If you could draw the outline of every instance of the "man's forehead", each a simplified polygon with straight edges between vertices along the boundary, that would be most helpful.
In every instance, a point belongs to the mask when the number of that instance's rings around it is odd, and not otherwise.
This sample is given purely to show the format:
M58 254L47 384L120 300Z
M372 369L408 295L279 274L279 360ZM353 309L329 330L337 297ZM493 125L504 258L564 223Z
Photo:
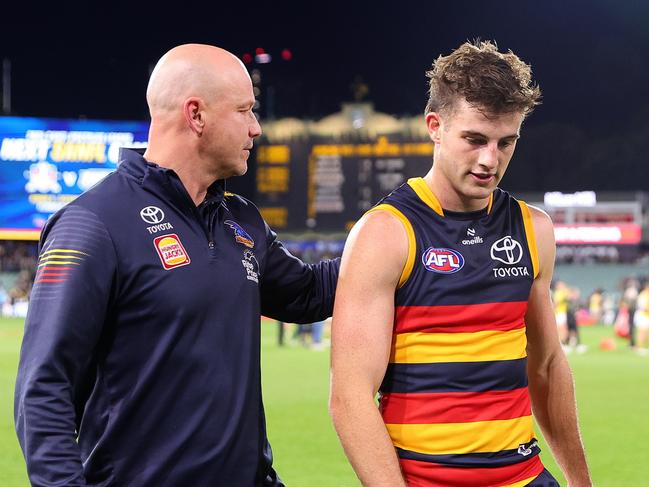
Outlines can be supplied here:
M447 114L444 118L449 128L452 127L461 131L478 133L508 132L505 136L517 134L524 119L524 115L522 111L518 111L501 113L489 113L478 107L471 105L462 99L462 103L457 103L452 111Z

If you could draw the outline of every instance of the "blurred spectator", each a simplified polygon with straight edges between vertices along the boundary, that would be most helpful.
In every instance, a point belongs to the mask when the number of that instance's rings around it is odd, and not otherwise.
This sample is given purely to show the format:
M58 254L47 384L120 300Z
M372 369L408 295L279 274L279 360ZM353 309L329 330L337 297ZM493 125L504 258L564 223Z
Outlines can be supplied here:
M285 338L285 323L282 321L277 320L278 330L278 344L280 347L284 346Z
M604 307L604 290L598 287L591 295L589 298L589 304L588 302L589 312L590 316L594 323L598 324L602 322Z
M0 310L2 310L3 309L5 304L8 300L8 295L1 281L0 284Z
M603 312L602 323L607 326L612 326L615 321L615 312L616 314L615 305L615 301L611 295L605 294L603 302Z
M568 314L569 296L570 292L569 288L565 282L559 280L555 282L553 293L553 301L555 309L555 315L559 338L562 344L566 345L568 341Z
M628 327L628 334L631 348L635 348L636 343L635 338L635 326L633 318L635 313L637 299L639 292L639 281L635 278L629 278L624 288L620 309L625 308L627 313Z
M636 302L636 309L633 318L634 325L637 332L637 351L642 354L649 354L649 346L648 342L649 334L649 280L645 282L645 283L642 291L638 294Z
M312 323L311 328L311 339L312 337L311 345L311 349L318 351L324 350L323 337L325 322L323 321L320 321Z

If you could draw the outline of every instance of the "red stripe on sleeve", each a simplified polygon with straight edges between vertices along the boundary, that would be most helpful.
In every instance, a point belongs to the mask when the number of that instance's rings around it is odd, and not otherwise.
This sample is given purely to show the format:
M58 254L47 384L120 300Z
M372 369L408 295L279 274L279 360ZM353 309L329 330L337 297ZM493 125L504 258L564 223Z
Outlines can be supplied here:
M482 304L437 306L397 306L395 333L426 332L437 332L441 333L458 332L471 332L487 330L507 331L523 327L527 304L526 300L518 302L490 303Z
M512 419L531 415L531 404L528 389L525 387L506 391L467 392L425 393L388 393L381 396L380 407L384 422L390 424L423 424L456 423Z
M527 461L502 467L488 468L468 468L448 467L433 463L414 460L399 459L406 480L409 487L473 487L477 486L488 487L498 487L515 483L530 478L538 476L545 469L538 455Z

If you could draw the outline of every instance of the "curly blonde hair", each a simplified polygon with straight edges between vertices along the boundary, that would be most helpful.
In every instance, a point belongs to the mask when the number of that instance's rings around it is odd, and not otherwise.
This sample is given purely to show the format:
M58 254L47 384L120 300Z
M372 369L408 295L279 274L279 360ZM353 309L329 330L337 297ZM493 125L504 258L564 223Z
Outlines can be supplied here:
M429 99L424 113L437 112L447 113L452 112L457 100L463 98L471 105L486 113L495 114L521 112L526 116L530 114L536 105L540 104L541 92L539 86L532 81L531 67L510 50L506 53L499 52L495 42L487 41L466 42L447 56L440 56L433 62L432 69L426 73L429 80Z

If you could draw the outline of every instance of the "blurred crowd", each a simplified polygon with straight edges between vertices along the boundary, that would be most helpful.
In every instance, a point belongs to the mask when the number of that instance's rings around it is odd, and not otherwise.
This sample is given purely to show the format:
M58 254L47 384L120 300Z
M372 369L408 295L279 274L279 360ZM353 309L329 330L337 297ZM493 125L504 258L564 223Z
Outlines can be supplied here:
M579 326L598 324L612 327L616 336L627 339L630 348L640 354L649 354L649 275L626 277L617 286L607 289L597 288L589 296L583 296L579 288L561 280L553 282L553 299L559 335L566 352L583 353L586 349L579 339ZM4 316L25 316L29 297L37 265L37 243L25 241L0 241L0 310ZM329 343L329 321L303 325L278 323L278 343L302 346L316 350L323 350ZM285 246L295 255L308 264L342 255L343 242L336 240L285 240Z
M567 353L574 351L580 353L586 352L586 347L580 343L579 326L600 324L611 327L616 335L627 340L630 348L640 354L649 356L649 276L633 277L622 279L617 290L610 292L600 288L595 289L589 296L582 297L579 288L571 286L566 282L558 280L553 283L553 300L559 337Z
M22 317L26 316L28 302L37 264L37 243L29 241L1 241L0 246L0 312L2 316L13 316Z
M32 270L36 267L38 242L26 241L0 241L0 273L14 273L26 270Z

